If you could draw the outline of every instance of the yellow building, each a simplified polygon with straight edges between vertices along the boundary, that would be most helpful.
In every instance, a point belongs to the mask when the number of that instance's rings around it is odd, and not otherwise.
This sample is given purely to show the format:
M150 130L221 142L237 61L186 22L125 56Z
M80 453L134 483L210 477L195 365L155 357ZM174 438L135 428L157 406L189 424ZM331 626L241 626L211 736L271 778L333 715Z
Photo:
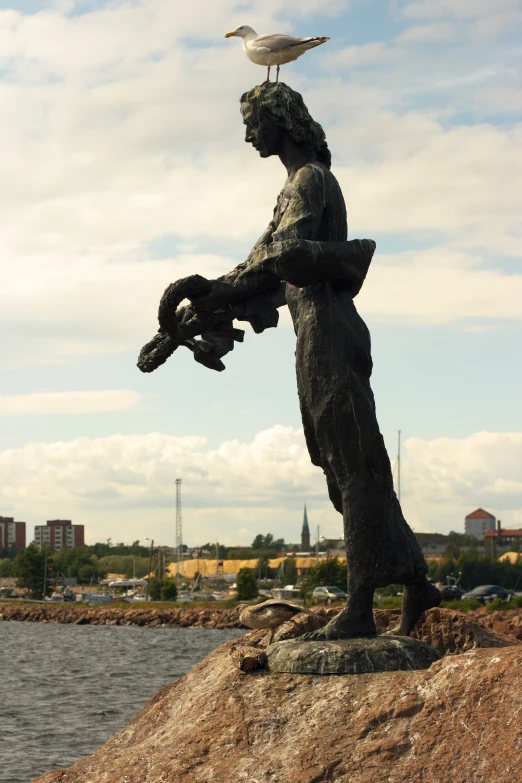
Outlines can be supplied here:
M259 559L237 560L194 559L186 560L179 564L180 575L190 579L195 578L196 573L200 573L201 577L211 578L222 574L235 575L240 569L247 568L255 570ZM294 561L299 573L300 572L316 565L318 561L315 557L297 557L293 558L275 558L268 561L269 567L277 571L285 559ZM170 563L167 568L167 576L172 577L176 577L178 572L178 563ZM326 560L326 557L320 557L319 562ZM345 562L345 558L339 558L339 562Z

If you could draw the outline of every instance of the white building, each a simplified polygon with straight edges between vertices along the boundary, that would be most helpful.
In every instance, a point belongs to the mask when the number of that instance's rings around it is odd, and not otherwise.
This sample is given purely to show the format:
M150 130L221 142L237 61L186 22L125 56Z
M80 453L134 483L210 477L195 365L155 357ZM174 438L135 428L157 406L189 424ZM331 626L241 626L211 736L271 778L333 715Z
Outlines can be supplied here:
M496 519L493 515L481 508L480 508L465 517L465 533L479 539L483 539L488 531L495 530L496 526Z

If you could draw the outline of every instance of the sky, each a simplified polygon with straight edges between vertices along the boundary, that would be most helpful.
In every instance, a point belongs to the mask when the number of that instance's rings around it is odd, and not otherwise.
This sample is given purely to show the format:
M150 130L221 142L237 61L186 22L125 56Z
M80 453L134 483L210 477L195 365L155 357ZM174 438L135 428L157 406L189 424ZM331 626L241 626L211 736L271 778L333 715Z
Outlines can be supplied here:
M378 247L356 306L371 331L374 363L373 386L380 426L394 464L402 431L401 499L406 517L415 531L464 531L464 516L480 506L501 519L504 527L522 527L522 264L522 111L521 64L522 0L205 0L82 1L0 0L0 514L28 522L29 541L35 525L61 517L86 526L86 543L152 539L171 546L175 540L175 478L182 478L184 542L192 546L210 541L246 545L260 532L298 541L306 501L313 535L340 536L343 520L328 501L323 472L311 465L302 434L294 372L294 335L287 311L282 313L279 327L259 335L247 330L245 342L225 358L226 372L215 373L197 364L183 347L153 375L142 375L135 365L140 348L157 332L157 303L168 283L194 272L214 278L244 260L269 221L286 173L278 159L261 160L245 141L239 106L240 94L263 81L266 72L246 59L239 40L223 35L243 23L260 32L331 36L331 41L281 69L281 79L302 93L313 117L324 127L347 205L350 238L373 237Z

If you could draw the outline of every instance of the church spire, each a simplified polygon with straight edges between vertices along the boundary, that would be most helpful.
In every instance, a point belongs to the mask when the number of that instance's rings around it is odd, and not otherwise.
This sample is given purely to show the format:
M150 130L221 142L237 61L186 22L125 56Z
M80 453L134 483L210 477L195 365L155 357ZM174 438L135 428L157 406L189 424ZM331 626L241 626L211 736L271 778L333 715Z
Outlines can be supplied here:
M308 522L306 505L305 503L304 508L303 525L301 535L301 551L306 552L310 551L310 532Z

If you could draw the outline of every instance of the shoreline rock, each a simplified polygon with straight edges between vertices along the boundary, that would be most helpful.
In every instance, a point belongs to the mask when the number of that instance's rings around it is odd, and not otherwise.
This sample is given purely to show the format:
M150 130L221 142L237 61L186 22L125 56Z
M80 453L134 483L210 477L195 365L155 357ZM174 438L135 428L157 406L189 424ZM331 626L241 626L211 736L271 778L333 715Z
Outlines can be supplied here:
M126 607L113 607L105 605L89 606L75 604L27 603L1 601L0 606L0 621L11 621L148 627L244 628L237 617L233 616L234 609L214 609L210 607L187 606L179 607L142 607L130 605ZM435 610L437 621L429 620L427 627L422 620L414 633L415 637L427 642L437 649L442 645L445 654L452 652L450 636L463 632L467 633L478 624L481 629L490 629L496 636L500 635L522 642L522 609L489 611L484 607L464 614L453 610ZM378 633L382 633L398 621L399 610L374 609ZM329 619L340 611L340 607L313 607L313 611ZM276 639L292 638L295 634L292 624L284 624L277 632ZM462 617L467 617L466 623L459 632ZM441 634L446 638L446 642L440 640ZM432 635L435 627L437 636Z
M522 645L493 633L472 619L466 629L466 615L439 609L426 612L421 630L453 647L453 653L434 663L428 670L328 676L272 674L256 669L256 656L261 663L271 632L252 631L219 647L184 677L160 690L128 726L117 734L91 756L66 769L49 772L32 783L154 783L163 780L173 783L227 783L235 780L260 783L372 783L386 779L387 783L441 783L449 778L465 783L511 783L522 778L522 713L517 695L522 690ZM393 615L379 616L380 625L393 622ZM254 671L248 672L243 663L249 655ZM479 649L484 644L498 649Z
M218 609L191 607L162 608L162 607L147 608L135 607L86 606L71 604L37 604L1 603L0 608L0 621L44 622L70 624L110 625L160 627L227 628L243 628L237 619L232 616L233 609Z

